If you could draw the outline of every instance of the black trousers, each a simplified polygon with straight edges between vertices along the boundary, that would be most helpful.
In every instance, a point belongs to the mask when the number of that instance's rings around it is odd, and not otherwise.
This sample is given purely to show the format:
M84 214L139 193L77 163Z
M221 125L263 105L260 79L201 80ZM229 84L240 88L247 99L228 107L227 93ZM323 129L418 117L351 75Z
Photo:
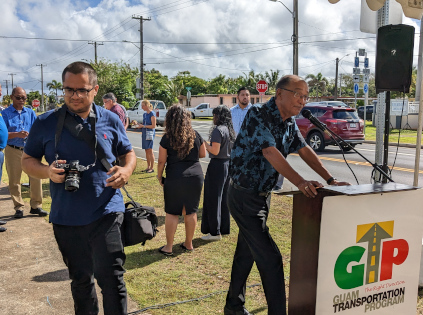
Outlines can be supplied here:
M263 286L268 306L268 315L286 315L286 300L282 257L278 248L270 235L266 224L270 205L270 195L266 196L258 196L258 194L250 191L244 191L236 189L231 185L229 185L228 192L228 205L232 216L236 222L239 228L238 240L233 262L230 287L226 300L226 307L235 311L244 309L245 300L246 282L254 262L255 262L259 271Z
M71 289L74 302L75 314L80 315L91 315L98 314L99 310L94 281L94 277L102 290L103 298L104 315L127 315L127 296L126 287L123 278L124 270L123 266L126 258L121 240L120 227L123 220L123 213L111 213L92 223L84 226L67 226L54 224L53 228L56 240L63 257L65 263L68 268L71 281Z
M230 214L227 205L227 191L229 183L228 173L229 163L229 159L222 159L212 158L210 161L205 178L204 185L204 197L201 230L203 234L209 233L214 236L221 234L223 235L230 234Z

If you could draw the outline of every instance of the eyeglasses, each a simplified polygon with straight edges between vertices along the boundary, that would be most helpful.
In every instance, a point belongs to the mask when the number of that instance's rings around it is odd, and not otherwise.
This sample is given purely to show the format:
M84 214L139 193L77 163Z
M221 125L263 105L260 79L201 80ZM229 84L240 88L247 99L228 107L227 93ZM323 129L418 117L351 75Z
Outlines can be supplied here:
M310 101L309 100L309 96L305 95L303 95L295 91L284 88L280 88L283 90L284 90L294 93L294 97L296 98L300 98L304 100L306 102Z
M27 99L27 97L22 97L13 95L16 100L22 101L26 101Z
M88 93L92 91L94 88L94 87L88 90L86 89L77 89L65 88L64 87L63 92L66 97L72 97L76 92L76 94L79 98L83 98L88 96Z

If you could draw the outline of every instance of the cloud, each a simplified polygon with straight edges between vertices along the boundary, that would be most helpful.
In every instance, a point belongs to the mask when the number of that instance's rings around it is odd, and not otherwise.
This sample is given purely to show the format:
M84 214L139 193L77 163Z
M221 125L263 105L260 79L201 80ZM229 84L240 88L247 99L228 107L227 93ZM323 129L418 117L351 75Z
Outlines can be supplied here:
M0 36L13 37L34 37L65 40L35 40L20 38L0 38L0 81L10 79L9 73L17 73L13 81L27 89L41 89L39 64L44 64L44 83L60 79L61 72L66 65L77 60L94 60L94 45L88 43L96 41L98 58L105 58L112 61L123 61L139 68L139 21L132 16L152 17L150 21L143 21L144 59L147 69L154 68L171 77L182 71L188 70L194 75L207 79L223 74L234 78L250 70L260 73L278 69L283 74L292 73L292 48L291 37L293 32L292 1L282 0L289 10L279 3L266 0L177 0L169 2L168 0L128 1L121 0L85 1L65 0L61 1L45 0L1 0L0 5ZM376 44L375 35L359 32L360 14L360 0L341 1L334 5L324 0L300 0L299 5L299 73L303 76L320 72L326 77L333 78L335 74L335 58L343 58L340 64L340 72L352 73L354 53L360 48L365 48L370 58L370 65L374 72ZM405 23L413 25L419 33L420 20L405 19ZM419 45L415 42L416 52Z

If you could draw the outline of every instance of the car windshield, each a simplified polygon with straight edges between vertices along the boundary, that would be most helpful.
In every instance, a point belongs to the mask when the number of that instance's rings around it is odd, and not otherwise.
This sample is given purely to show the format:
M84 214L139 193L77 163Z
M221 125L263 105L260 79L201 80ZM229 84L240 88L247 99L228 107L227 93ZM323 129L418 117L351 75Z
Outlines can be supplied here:
M338 110L333 112L333 118L338 119L343 119L345 120L350 119L359 119L359 118L356 111L355 111Z

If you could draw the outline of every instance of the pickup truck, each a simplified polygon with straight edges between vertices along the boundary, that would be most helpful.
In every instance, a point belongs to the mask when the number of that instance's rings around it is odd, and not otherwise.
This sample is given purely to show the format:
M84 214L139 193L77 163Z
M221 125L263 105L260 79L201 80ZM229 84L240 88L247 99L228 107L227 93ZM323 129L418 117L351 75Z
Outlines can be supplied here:
M211 108L209 103L202 103L193 108L191 108L187 109L191 112L191 115L193 119L199 117L213 117L212 110L213 112L213 108Z
M163 101L157 100L149 100L153 107L153 112L155 112L156 118L156 124L159 126L164 126L165 120L165 118L167 111L166 107ZM129 125L134 120L135 120L140 123L144 122L143 121L143 115L145 111L143 110L141 105L141 101L137 101L137 102L133 108L127 110L127 112L129 120Z

